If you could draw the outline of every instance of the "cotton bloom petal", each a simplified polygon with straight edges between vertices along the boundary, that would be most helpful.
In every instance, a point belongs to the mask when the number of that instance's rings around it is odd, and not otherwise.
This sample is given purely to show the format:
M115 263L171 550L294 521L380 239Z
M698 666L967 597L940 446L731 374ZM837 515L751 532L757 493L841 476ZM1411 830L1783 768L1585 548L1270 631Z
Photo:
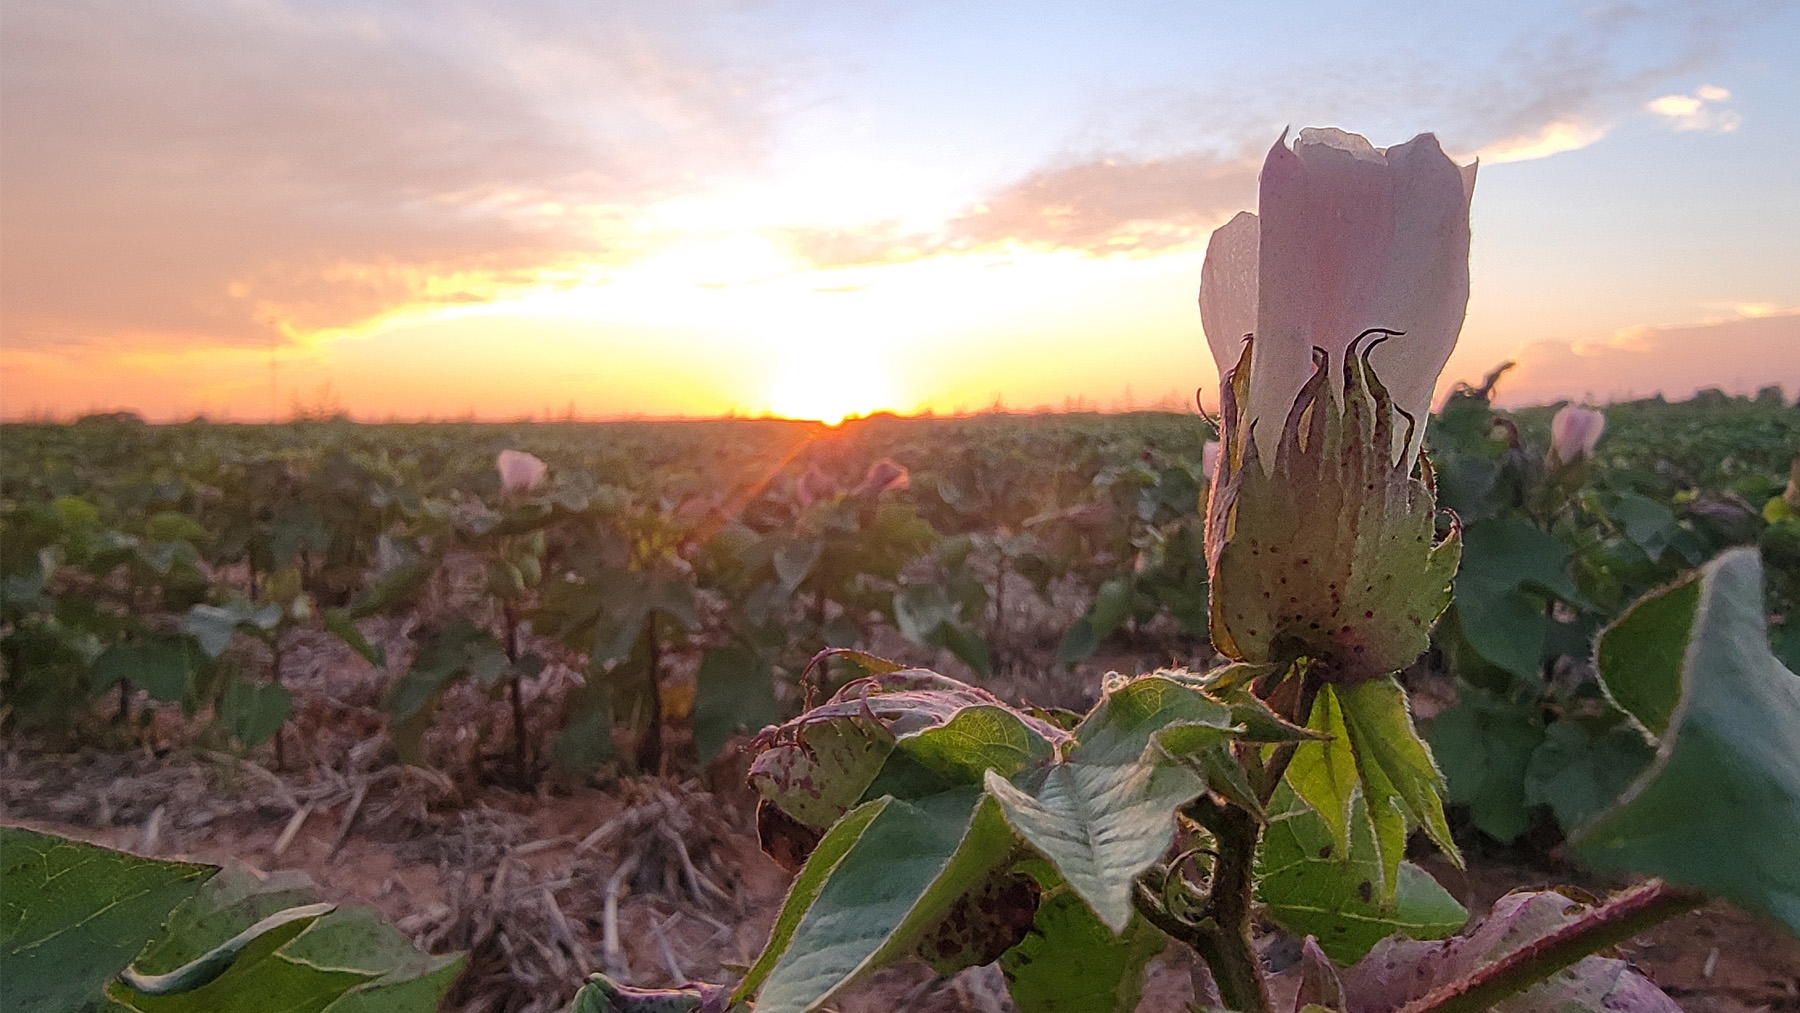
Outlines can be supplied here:
M816 502L833 497L842 491L838 483L817 466L813 466L806 471L796 484L795 495L796 501L803 507L807 507Z
M548 469L543 461L530 453L508 449L497 454L496 463L503 492L511 494L528 492L537 487L547 477Z
M1220 375L1224 377L1236 364L1240 357L1245 337L1256 330L1260 229L1257 216L1249 212L1241 212L1212 234L1205 254L1199 298L1199 306L1203 329Z
M1201 307L1209 344L1224 370L1241 344L1243 292L1255 292L1254 344L1246 422L1275 419L1257 427L1257 446L1264 462L1272 462L1280 425L1313 369L1312 348L1323 348L1337 369L1351 340L1372 327L1406 332L1382 345L1370 358L1398 408L1422 421L1429 409L1432 390L1460 331L1468 298L1469 205L1475 166L1457 167L1429 133L1388 149L1375 149L1365 138L1342 131L1307 129L1290 149L1284 134L1268 154L1261 177L1258 218L1240 216L1214 234L1203 273ZM1254 246L1257 254L1256 280L1247 282L1240 266L1244 251ZM1415 454L1423 429L1419 426L1407 455ZM1245 234L1253 223L1258 235L1253 244Z
M1209 440L1204 443L1202 451L1202 469L1206 479L1210 482L1214 481L1217 475L1222 451L1222 444L1218 441Z
M1567 464L1591 458L1607 422L1604 413L1595 409L1569 404L1560 409L1552 419L1552 457L1556 462Z
M906 468L888 459L884 459L871 464L863 480L852 494L858 496L875 496L884 492L904 490L910 487L910 477Z

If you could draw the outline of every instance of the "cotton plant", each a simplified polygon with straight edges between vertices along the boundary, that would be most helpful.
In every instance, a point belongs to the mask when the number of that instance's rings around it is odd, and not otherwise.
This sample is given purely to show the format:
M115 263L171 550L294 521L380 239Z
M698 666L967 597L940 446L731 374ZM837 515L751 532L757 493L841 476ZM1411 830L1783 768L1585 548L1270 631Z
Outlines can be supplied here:
M1605 414L1600 410L1571 403L1559 409L1551 421L1551 446L1547 462L1552 466L1574 464L1592 458L1606 425Z
M427 764L423 738L443 694L459 681L471 680L492 696L506 695L511 722L511 774L516 784L534 783L538 767L528 732L524 683L544 669L543 656L526 649L525 624L541 587L547 542L544 528L554 514L555 503L541 499L550 471L544 461L529 453L507 448L494 459L501 492L492 505L473 500L442 509L430 552L390 567L391 578L376 582L380 603L371 612L410 601L437 572L452 544L478 557L487 573L482 590L492 620L457 619L421 637L410 666L389 688L382 704L390 715L395 745L405 763Z
M1438 511L1431 465L1420 453L1431 393L1458 335L1468 296L1469 206L1475 167L1455 164L1429 134L1385 150L1339 130L1309 130L1274 145L1262 170L1259 215L1238 215L1211 237L1199 297L1204 328L1223 375L1220 451L1204 510L1212 642L1226 662L1214 670L1107 676L1099 703L1085 714L1011 706L982 689L851 651L830 652L868 671L822 704L758 736L750 770L761 846L796 876L762 953L736 985L643 992L597 976L576 998L575 1011L812 1013L877 968L917 957L942 976L997 961L1019 1013L1111 1013L1136 1007L1146 964L1173 939L1205 967L1195 1008L1284 1010L1539 1011L1589 1008L1675 1013L1674 1003L1622 963L1592 954L1718 894L1800 930L1800 897L1788 846L1800 838L1800 772L1774 757L1800 756L1800 685L1748 631L1762 625L1755 554L1731 553L1629 611L1599 639L1600 679L1660 754L1620 800L1571 836L1578 854L1596 867L1664 876L1592 905L1549 893L1513 895L1464 937L1468 911L1403 854L1415 830L1459 864L1444 812L1445 781L1414 725L1397 673L1419 657L1449 600L1462 542L1456 518ZM1253 913L1303 939L1299 978L1274 989L1250 939ZM1681 810L1683 794L1716 781L1697 814Z

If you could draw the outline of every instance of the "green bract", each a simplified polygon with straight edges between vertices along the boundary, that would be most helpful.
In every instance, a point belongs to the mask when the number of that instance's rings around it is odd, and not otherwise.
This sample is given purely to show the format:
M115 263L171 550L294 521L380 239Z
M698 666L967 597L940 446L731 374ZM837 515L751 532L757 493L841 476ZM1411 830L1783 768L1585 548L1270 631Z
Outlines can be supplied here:
M1264 462L1245 421L1252 340L1220 396L1225 445L1208 510L1207 543L1212 579L1211 617L1213 645L1227 657L1252 662L1284 664L1304 656L1326 682L1350 683L1386 676L1410 664L1429 646L1431 626L1448 605L1461 542L1456 530L1441 542L1434 537L1436 507L1429 466L1417 479L1403 450L1411 435L1396 435L1394 405L1368 362L1368 350L1351 345L1342 364L1342 385L1333 384L1333 366L1322 353L1283 426L1273 462Z

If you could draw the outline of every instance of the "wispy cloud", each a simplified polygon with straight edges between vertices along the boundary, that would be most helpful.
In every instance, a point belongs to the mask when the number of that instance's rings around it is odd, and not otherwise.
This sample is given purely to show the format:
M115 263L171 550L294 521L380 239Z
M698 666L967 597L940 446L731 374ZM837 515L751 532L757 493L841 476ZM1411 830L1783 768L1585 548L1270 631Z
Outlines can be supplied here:
M1220 157L1204 152L1160 158L1103 157L1033 172L950 222L953 236L978 244L1008 241L1098 253L1151 251L1204 239L1209 230L1230 214L1254 202L1258 160L1250 157Z
M1673 93L1661 96L1648 103L1646 108L1675 130L1726 133L1735 132L1742 124L1742 116L1738 112L1722 105L1731 98L1731 93L1725 88L1713 85L1702 85L1690 94Z
M933 255L1018 247L1077 251L1094 255L1147 254L1206 240L1211 230L1231 214L1255 202L1258 159L1191 153L1165 158L1094 157L1073 159L1030 173L949 218L938 230L905 229L894 220L847 228L778 230L796 254L812 266L825 268L912 260Z
M263 343L272 332L348 326L414 301L457 303L530 281L541 268L614 258L636 241L629 210L758 161L765 144L767 82L684 35L684 16L652 6L559 8L458 1L421 10L403 4L319 5L289 0L141 4L24 0L9 6L1 56L6 133L0 211L7 229L0 283L9 345L120 337L167 342Z
M1501 139L1479 149L1476 154L1485 163L1502 163L1533 160L1587 147L1604 137L1607 132L1607 127L1571 119L1554 121L1529 134Z
M1734 393L1749 393L1768 384L1782 385L1790 398L1800 394L1800 311L1786 311L1680 326L1629 328L1602 340L1583 342L1539 342L1528 345L1515 356L1519 366L1502 389L1511 403L1540 403L1569 398L1608 400L1662 394L1671 399L1682 399L1703 388L1718 387Z

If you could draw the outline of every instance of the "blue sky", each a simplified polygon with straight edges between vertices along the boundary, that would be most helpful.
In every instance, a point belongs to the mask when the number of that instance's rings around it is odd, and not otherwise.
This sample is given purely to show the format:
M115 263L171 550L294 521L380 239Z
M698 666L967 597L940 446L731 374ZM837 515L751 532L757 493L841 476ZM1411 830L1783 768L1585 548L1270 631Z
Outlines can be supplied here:
M1389 145L1430 129L1453 154L1484 159L1475 195L1470 320L1444 380L1473 379L1507 356L1522 362L1501 392L1515 403L1782 383L1800 392L1800 6L1793 3L858 3L377 3L18 0L0 21L0 411L11 416L128 406L162 418L202 411L248 418L327 396L361 416L684 413L852 410L1140 403L1217 385L1192 304L1207 233L1253 200L1256 165L1284 126L1338 125ZM283 390L268 395L271 353Z

